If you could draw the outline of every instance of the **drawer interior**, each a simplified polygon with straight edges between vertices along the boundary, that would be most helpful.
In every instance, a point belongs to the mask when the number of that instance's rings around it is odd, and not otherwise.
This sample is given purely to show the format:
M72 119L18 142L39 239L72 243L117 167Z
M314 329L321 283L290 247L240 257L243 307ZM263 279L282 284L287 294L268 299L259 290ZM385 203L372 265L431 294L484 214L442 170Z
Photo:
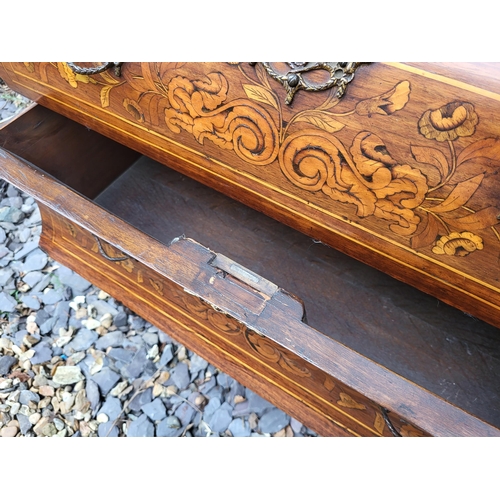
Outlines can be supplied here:
M343 344L461 408L500 428L500 334L499 330L318 242L236 201L38 105L0 132L0 146L21 157L141 231L166 244L182 234L215 251L223 254L304 300L308 324L328 337Z

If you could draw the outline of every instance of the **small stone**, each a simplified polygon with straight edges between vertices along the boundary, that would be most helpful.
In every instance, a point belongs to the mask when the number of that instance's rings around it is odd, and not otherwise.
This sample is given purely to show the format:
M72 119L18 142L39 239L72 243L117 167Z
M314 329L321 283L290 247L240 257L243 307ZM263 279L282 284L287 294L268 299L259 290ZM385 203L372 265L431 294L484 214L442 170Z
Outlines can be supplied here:
M127 326L128 322L127 320L128 320L127 316L125 312L121 311L114 317L114 322L115 326L120 327Z
M119 383L108 393L112 396L117 397L123 392L128 385L128 383L127 381L123 381Z
M146 415L141 415L138 419L132 422L131 423L128 429L127 436L130 437L154 437L154 426L152 422L151 422Z
M122 345L125 337L123 333L117 330L116 331L110 332L100 337L97 341L95 345L96 349L104 351L110 347L118 347ZM129 358L132 359L132 354Z
M277 408L273 408L267 412L260 418L259 425L261 432L273 434L281 430L285 427L290 423L290 417L285 413Z
M232 420L232 415L231 417L232 410L231 406L227 403L223 403L213 414L209 421L207 422L209 426L214 433L221 433L225 431L228 427Z
M249 437L251 433L250 424L243 419L239 418L231 421L228 427L228 429L234 437Z
M17 208L13 207L2 207L0 210L0 222L8 222L12 223L17 224L26 216L22 211Z
M185 389L189 386L190 380L189 372L188 367L185 363L178 363L172 371L171 375L171 379L177 388L181 390Z
M162 354L158 363L157 364L158 368L162 368L166 366L173 358L174 357L173 353L172 344L167 344L164 348Z
M92 376L92 380L97 383L101 391L104 396L108 394L109 392L116 384L120 379L120 375L112 370L108 367L104 367L103 369L96 374Z
M48 261L48 256L40 249L36 249L29 254L26 258L24 263L22 266L22 270L25 274L31 271L38 271L43 269L47 265Z
M170 416L158 423L156 433L157 437L177 437L182 434L182 430L180 421L174 416Z
M53 353L46 343L42 343L44 344L39 344L34 347L35 355L31 359L31 363L34 365L45 363L52 359Z
M28 417L18 412L17 419L19 423L21 433L24 435L33 427L33 425L30 421Z
M101 423L105 423L109 421L109 417L104 413L99 413L96 418L97 422Z
M76 334L71 342L65 346L64 351L70 354L74 351L80 352L88 349L96 342L98 338L98 334L95 332L85 328L83 328Z
M302 423L295 419L296 418L291 417L290 422L291 429L292 429L294 433L301 433L303 425Z
M88 400L89 400L92 410L96 411L95 410L100 401L100 394L98 386L93 380L87 379L86 384L86 395Z
M29 401L33 401L37 404L40 400L40 396L37 394L31 391L27 390L22 390L19 397L19 402L24 405L28 405Z
M0 376L8 374L11 368L17 361L18 360L14 357L9 355L5 355L0 357Z
M164 391L164 397L166 397L168 398L177 394L178 390L179 389L175 386L171 385L171 386L166 387Z
M117 427L112 420L107 422L99 424L98 431L98 436L101 437L117 437L119 436L119 432Z
M83 319L82 324L89 330L94 330L100 326L101 326L101 322L93 318L88 318L90 319L84 320Z
M248 422L251 429L251 430L255 430L257 428L258 424L258 415L252 412L249 416L248 418Z
M129 405L129 409L135 412L139 412L142 406L152 401L152 388L148 388L143 392L138 394L130 401Z
M205 370L208 366L208 362L196 354L193 354L190 359L190 366L191 372L199 373L201 370Z
M42 415L38 413L34 413L28 417L29 422L33 425L34 425L40 420L41 416Z
M53 423L58 431L63 431L61 430L65 429L65 425L63 421L62 420L58 418L54 418Z
M108 396L105 402L99 411L100 414L105 414L110 420L114 420L119 417L122 411L122 406L120 400L117 398Z
M164 405L158 397L151 402L146 404L141 407L141 410L154 422L162 420L166 418L166 410Z
M101 290L100 290L98 294L98 299L101 300L105 300L109 298L111 296L105 292Z
M16 427L10 426L6 426L8 427L3 427L0 431L0 436L3 437L14 437L18 434L18 430Z
M81 370L78 366L59 366L54 374L53 381L59 384L64 385L68 385L76 383L84 379Z
M10 313L15 311L17 305L17 301L10 295L4 292L0 292L0 312L5 312Z
M146 349L140 348L136 353L130 364L126 366L121 369L121 373L124 378L135 379L141 376L145 369L148 360L147 355Z
M153 332L145 332L142 336L143 340L150 346L156 345L158 342L158 334Z
M81 293L86 291L92 284L68 268L61 266L57 271L57 276L60 281L63 285L69 286L73 291L74 295L78 295Z
M244 396L239 395L236 395L233 400L234 404L242 403L243 402L247 400L243 397Z

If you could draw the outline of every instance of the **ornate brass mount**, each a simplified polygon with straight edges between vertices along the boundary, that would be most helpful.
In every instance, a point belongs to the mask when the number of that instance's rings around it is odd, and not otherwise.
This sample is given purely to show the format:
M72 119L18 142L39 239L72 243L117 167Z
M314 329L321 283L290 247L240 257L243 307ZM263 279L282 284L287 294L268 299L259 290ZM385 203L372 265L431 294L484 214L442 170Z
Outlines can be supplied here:
M114 67L115 76L120 77L121 75L121 68L122 62L104 62L101 66L88 68L75 65L73 62L67 62L67 65L71 68L73 72L83 75L92 75L100 73Z
M337 90L336 94L339 99L344 95L348 83L352 81L356 70L360 65L366 63L354 62L288 62L289 69L286 73L280 72L270 63L266 62L261 62L268 73L285 87L287 93L286 104L290 104L296 92L301 89L308 91L319 91L329 89L336 86ZM327 80L320 83L313 83L304 79L304 74L316 70L325 70L331 75ZM254 66L257 63L249 63Z

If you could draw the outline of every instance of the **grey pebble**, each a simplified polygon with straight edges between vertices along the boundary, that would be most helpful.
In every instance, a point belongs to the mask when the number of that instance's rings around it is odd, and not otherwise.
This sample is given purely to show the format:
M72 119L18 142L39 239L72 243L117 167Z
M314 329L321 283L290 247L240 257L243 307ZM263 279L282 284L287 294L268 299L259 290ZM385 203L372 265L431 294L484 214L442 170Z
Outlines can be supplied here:
M41 308L41 304L39 300L36 295L30 294L25 294L20 296L21 301L24 306L37 311Z
M207 421L211 419L213 414L219 409L221 405L221 401L218 397L213 397L209 399L208 403L203 410L203 413L205 421Z
M290 421L290 425L292 429L295 434L301 433L303 425L302 423L295 419L296 418L291 417Z
M48 319L43 322L43 323L39 324L40 332L43 336L51 332L55 324L56 324L57 318L53 317L49 317Z
M17 362L17 358L7 355L5 355L0 357L0 375L4 375L8 374L11 367Z
M98 386L92 379L87 379L86 384L86 395L91 405L92 410L95 412L96 408L97 408L100 401L100 395Z
M63 297L61 292L53 289L48 289L48 291L41 296L42 300L43 300L44 304L49 305L56 304L61 301Z
M70 287L73 291L74 295L79 295L87 290L92 284L68 268L61 266L56 272L57 277L62 284Z
M173 352L173 348L172 344L166 344L164 348L159 361L157 364L158 368L164 368L173 358L174 357Z
M195 415L196 411L191 405L185 402L181 402L183 403L175 410L174 414L179 420L183 426L187 426L191 421Z
M158 343L158 334L156 333L146 332L142 334L142 336L143 340L150 346L152 346Z
M137 395L133 398L129 404L129 409L135 412L139 412L142 406L152 401L152 388L148 388L143 392Z
M145 320L137 316L132 316L131 319L131 327L135 330L139 331L144 329L146 323Z
M290 417L285 413L277 408L273 408L265 413L263 415L259 420L259 427L261 432L266 433L275 433L281 430L285 427L290 423Z
M134 421L132 421L128 429L127 436L130 437L154 437L154 426L152 422L148 418L146 415L142 415Z
M228 427L232 420L232 416L231 415L232 411L232 407L226 403L223 403L213 414L211 418L207 422L211 430L215 433L221 433L225 431Z
M12 269L8 268L2 268L4 269L0 269L0 287L2 287L6 285L13 275L14 274Z
M141 409L153 422L159 421L165 419L167 415L166 410L164 405L159 398L155 398L153 401L142 406Z
M118 310L114 307L107 301L101 300L96 297L92 295L88 295L86 300L88 305L92 305L96 310L98 315L101 316L108 313L115 317L118 313Z
M0 292L0 312L14 312L17 305L17 301L10 295L4 292Z
M187 388L189 386L190 380L189 372L187 364L181 362L176 365L173 369L171 373L171 377L170 379L178 389L182 390Z
M28 405L30 401L37 403L40 401L40 396L37 394L31 391L27 390L23 390L20 392L19 399L19 403L22 405Z
M156 437L179 437L182 433L182 427L180 421L174 416L170 416L158 423L156 430Z
M28 255L33 251L39 248L38 242L33 240L33 241L28 242L24 245L16 252L15 256L16 260L20 260L27 256Z
M40 249L36 249L29 254L26 259L22 267L22 271L26 273L32 271L41 270L47 265L48 261L48 256Z
M24 276L22 280L32 288L41 281L41 280L44 276L43 272L37 271L33 271L28 273Z
M235 405L233 412L233 417L240 417L247 416L252 412L256 413L260 417L267 410L275 408L271 403L257 395L247 388L245 392L246 400L242 402Z
M112 360L119 361L126 363L130 363L134 357L135 356L135 352L128 349L120 348L112 348L108 353L108 357L112 359Z
M4 207L0 209L0 221L5 222L10 222L16 224L20 222L25 216L23 212L17 208L13 207Z
M101 350L105 350L110 347L119 347L123 342L124 338L124 334L116 329L115 331L109 332L102 336L98 339L95 345L96 349Z
M126 366L121 369L121 373L124 378L134 379L140 377L144 370L148 361L147 357L147 353L144 348L140 348L136 353L131 362Z
M115 420L120 414L122 410L122 404L118 398L111 396L107 396L106 400L100 409L99 409L98 413L103 413L108 416L110 421Z
M190 359L190 370L193 372L198 372L202 370L206 370L208 366L208 362L204 359L196 354L193 354Z
M98 429L98 436L101 437L117 437L119 436L119 432L117 426L112 424L115 423L111 420L109 421L104 423L100 423ZM111 432L110 430L111 427Z
M20 430L23 435L26 435L29 430L33 427L33 424L31 424L27 416L24 415L20 413L19 412L16 416L16 417L19 423Z
M121 311L115 316L113 321L116 327L121 327L126 326L128 325L127 316L125 312Z
M212 376L209 380L200 385L199 388L200 392L205 395L214 387L216 386L216 377Z
M99 387L101 392L104 396L108 394L110 390L114 387L121 378L119 374L113 371L108 367L104 367L97 373L91 376L92 380L97 383Z
M251 433L251 430L248 422L243 419L239 418L231 421L228 427L228 429L234 437L249 437Z
M65 346L64 351L68 356L74 351L78 352L87 350L91 347L98 338L97 332L83 328L74 336L72 341Z
M42 277L42 278L39 283L37 283L34 287L33 286L31 291L34 293L42 292L50 283L51 279L51 275L47 273Z

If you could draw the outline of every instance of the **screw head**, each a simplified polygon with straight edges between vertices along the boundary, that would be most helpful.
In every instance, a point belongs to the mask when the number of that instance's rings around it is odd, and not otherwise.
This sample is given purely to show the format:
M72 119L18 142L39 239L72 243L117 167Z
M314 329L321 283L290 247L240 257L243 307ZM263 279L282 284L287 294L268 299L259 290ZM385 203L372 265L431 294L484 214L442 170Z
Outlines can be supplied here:
M289 73L287 76L287 80L290 87L295 87L298 85L299 81L300 80L298 75L294 73Z

